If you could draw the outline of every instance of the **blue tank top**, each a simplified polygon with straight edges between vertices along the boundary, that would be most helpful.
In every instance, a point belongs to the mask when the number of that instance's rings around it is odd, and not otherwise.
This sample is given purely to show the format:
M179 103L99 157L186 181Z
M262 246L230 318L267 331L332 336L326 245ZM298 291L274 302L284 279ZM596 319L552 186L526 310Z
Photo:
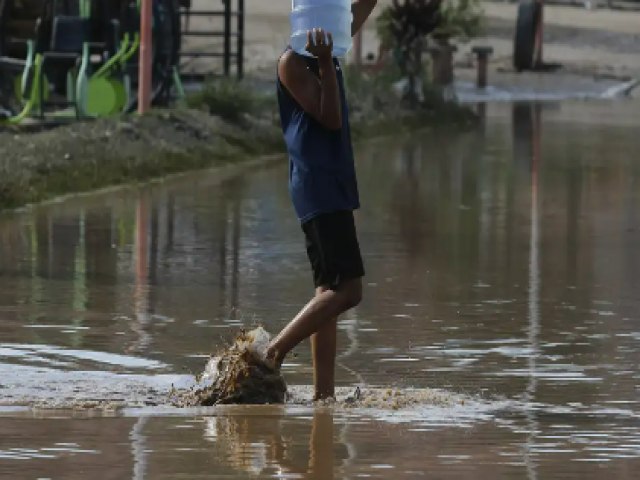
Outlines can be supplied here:
M354 210L360 207L356 177L343 75L338 60L334 59L340 95L342 111L342 129L333 131L326 128L304 111L278 78L277 83L278 99L282 129L289 156L289 191L298 218L304 223L323 213L344 210ZM319 78L319 68L317 59L304 56L308 69Z

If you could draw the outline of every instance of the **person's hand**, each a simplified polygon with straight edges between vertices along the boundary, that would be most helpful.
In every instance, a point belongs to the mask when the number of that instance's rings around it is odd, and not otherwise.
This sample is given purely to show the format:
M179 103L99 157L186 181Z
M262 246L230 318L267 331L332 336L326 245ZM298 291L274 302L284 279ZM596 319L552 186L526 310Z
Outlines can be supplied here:
M305 49L311 54L319 59L324 58L332 58L333 42L332 34L326 31L326 39L325 36L325 31L320 28L315 28L312 30L307 31L307 43Z

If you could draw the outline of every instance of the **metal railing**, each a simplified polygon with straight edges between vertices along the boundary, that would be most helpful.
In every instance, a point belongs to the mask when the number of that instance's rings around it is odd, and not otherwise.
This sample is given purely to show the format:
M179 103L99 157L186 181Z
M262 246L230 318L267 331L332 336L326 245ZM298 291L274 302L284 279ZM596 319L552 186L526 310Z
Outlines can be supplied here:
M223 72L225 76L231 75L232 63L234 61L237 78L242 78L243 74L244 52L244 34L245 4L244 0L220 0L223 9L195 9L188 7L181 8L182 39L189 37L208 38L212 40L205 50L197 49L183 49L180 54L182 59L187 58L195 59L202 58L221 58L223 62ZM202 19L221 19L221 25L220 30L199 29L191 30L191 18ZM189 77L202 77L216 73L210 70L195 74L183 74ZM222 38L222 50L220 50L219 42L214 41Z

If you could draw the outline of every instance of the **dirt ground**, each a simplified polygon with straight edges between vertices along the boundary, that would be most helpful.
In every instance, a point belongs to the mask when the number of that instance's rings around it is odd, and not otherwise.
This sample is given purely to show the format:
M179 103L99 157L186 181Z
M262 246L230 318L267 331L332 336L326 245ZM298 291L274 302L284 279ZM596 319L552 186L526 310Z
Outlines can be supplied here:
M533 83L549 81L549 76L562 83L576 75L598 79L626 79L640 78L640 12L632 11L590 10L573 7L546 6L544 11L545 21L544 40L544 62L561 64L562 69L552 75L526 74L513 77L511 68L515 19L517 14L516 5L488 3L484 4L487 17L485 34L459 50L457 59L462 63L469 62L471 45L484 44L492 46L494 51L491 63L494 75L501 81L529 81Z
M174 109L165 111L159 110L144 116L126 116L74 123L56 128L33 132L16 129L0 131L0 209L16 207L69 193L91 190L108 186L146 180L184 171L222 165L281 151L281 135L276 125L258 118L249 118L241 124L234 124L199 110Z
M545 61L563 64L564 68L555 74L561 83L563 73L621 78L640 77L640 11L625 11L600 9L588 10L584 8L565 6L546 6L544 11L545 21ZM290 0L246 0L247 15L246 32L245 69L253 75L272 76L276 58L287 44L290 30L288 16L291 6ZM517 5L509 3L483 2L486 15L485 35L466 44L460 44L456 57L460 76L469 76L474 72L465 72L463 67L470 63L470 51L473 45L489 45L495 48L491 63L493 72L492 77L504 82L510 82L508 77L502 78L502 72L510 67L512 52L512 41L517 13ZM371 19L366 25L363 35L363 51L365 55L377 52L378 44L374 23ZM211 71L220 67L213 64L196 61L185 65L185 70ZM538 75L523 74L516 81L536 85L540 80ZM204 40L188 41L189 48L193 50L211 48ZM379 0L374 15L378 14L392 0ZM209 0L194 0L194 9L206 5ZM214 25L198 25L198 20L192 19L192 28Z

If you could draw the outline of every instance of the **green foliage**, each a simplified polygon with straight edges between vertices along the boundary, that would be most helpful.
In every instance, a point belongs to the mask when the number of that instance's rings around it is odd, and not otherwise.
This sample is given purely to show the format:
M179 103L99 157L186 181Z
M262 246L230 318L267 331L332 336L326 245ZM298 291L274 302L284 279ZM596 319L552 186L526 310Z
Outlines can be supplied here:
M417 40L425 37L435 29L439 22L439 9L441 0L394 0L391 5L387 6L376 20L377 33L384 45L393 48L411 48Z
M352 137L357 140L377 135L389 135L417 128L444 126L449 129L452 125L464 127L477 123L477 117L468 107L443 99L441 92L423 78L423 98L408 102L400 101L395 85L402 76L397 65L391 63L375 73L370 73L356 67L345 67L345 81L347 89L347 98L349 105Z
M376 19L376 27L378 38L383 45L392 48L400 48L414 44L416 39L425 37L430 34L468 39L476 36L481 33L483 21L483 11L480 0L394 0L391 5L387 6Z
M381 44L386 47L391 47L395 45L395 40L392 29L393 21L392 10L391 6L387 6L375 20L375 23L377 36Z
M390 93L393 84L401 78L401 73L396 64L391 64L386 66L381 70L372 75L362 71L359 67L348 65L343 68L344 72L345 84L349 102L367 99L373 101L388 99L392 94Z
M205 108L210 114L218 116L226 120L237 123L242 121L245 115L256 115L273 107L274 103L272 95L261 94L242 82L230 79L215 79L207 81L199 92L189 95L186 102L189 107L201 109Z
M438 26L432 34L437 35L455 37L465 40L472 38L480 34L482 29L483 11L479 0L443 0L440 7L440 18Z
M394 0L381 13L375 22L382 49L392 52L393 58L400 72L400 77L408 78L409 84L404 100L413 105L421 97L422 83L425 76L424 54L428 45L427 37L446 38L455 37L465 40L479 34L481 30L483 13L479 0Z
M408 77L410 88L406 100L413 104L417 99L416 88L419 78L423 76L424 71L423 64L423 54L426 48L426 37L438 26L440 17L439 11L441 0L395 0L383 11L377 22L377 27L383 46L392 51L402 77Z

